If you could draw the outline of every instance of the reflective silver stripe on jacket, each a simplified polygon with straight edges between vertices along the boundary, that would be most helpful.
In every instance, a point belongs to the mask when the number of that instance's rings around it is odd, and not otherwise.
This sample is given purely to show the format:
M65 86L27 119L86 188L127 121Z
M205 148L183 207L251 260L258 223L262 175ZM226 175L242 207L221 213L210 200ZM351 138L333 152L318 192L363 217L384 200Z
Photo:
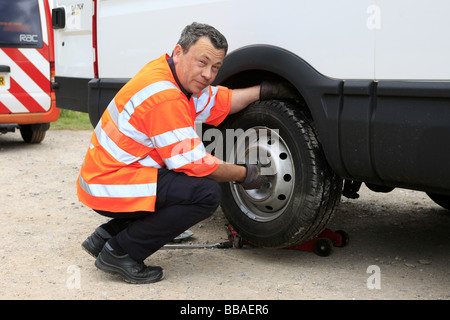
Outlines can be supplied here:
M108 110L113 121L123 134L141 144L148 147L154 147L152 143L147 135L139 131L129 123L129 121L136 108L149 98L154 95L163 91L171 89L179 90L176 85L169 81L161 81L152 84L144 88L131 97L129 101L125 105L123 111L119 112L115 103L114 98L108 106Z
M215 99L218 91L218 87L210 87L205 88L200 96L200 98L196 95L193 96L196 112L199 113L196 117L196 121L205 122L211 115L211 110L215 104ZM212 88L210 93L209 88Z
M131 97L129 101L125 104L124 109L120 113L113 98L107 109L113 122L122 134L147 147L152 148L164 147L187 139L194 139L199 138L194 128L190 127L176 129L153 137L149 137L145 134L137 129L128 122L137 107L150 97L163 91L174 89L179 90L177 86L169 81L161 81L152 84L144 88ZM118 161L126 164L130 164L136 161L143 165L148 167L161 168L159 164L149 156L142 158L131 154L122 149L111 139L108 136L102 128L101 119L95 129L95 133L100 144L108 153ZM179 150L175 147L173 156L167 159L163 159L168 169L176 169L193 162L199 161L207 155L203 143L192 150ZM211 110L215 103L215 97L218 91L217 87L207 87L198 99L197 95L193 96L197 112L201 112L195 119L201 121L210 118Z
M120 198L127 197L133 198L134 197L146 197L156 195L156 183L140 184L114 185L93 184L89 184L84 181L80 174L79 179L79 183L82 189L87 193L92 196L101 197Z
M131 116L134 112L136 107L142 104L145 100L154 95L165 90L174 89L179 90L176 85L168 81L160 81L152 84L144 88L137 93L126 103L122 112L119 112L115 103L114 98L110 103L107 108L112 120L121 133L139 143L147 147L154 148L155 146L150 138L145 134L141 132L129 123ZM101 127L101 119L100 121L95 129L95 133L99 142L108 153L118 161L128 164L138 161L141 164L148 167L161 168L159 164L149 156L142 158L133 155L120 148L114 141L110 139Z

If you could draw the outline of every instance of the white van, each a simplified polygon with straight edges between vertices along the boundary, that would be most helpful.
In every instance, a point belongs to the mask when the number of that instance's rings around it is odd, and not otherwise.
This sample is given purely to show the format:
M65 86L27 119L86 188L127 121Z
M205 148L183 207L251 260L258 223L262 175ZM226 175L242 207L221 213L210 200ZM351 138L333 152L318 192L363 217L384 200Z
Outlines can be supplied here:
M229 51L215 83L234 88L249 86L265 80L282 80L290 82L298 91L298 99L257 102L224 124L223 128L251 129L279 136L279 153L269 155L279 171L268 188L257 192L244 190L235 184L223 184L222 206L224 213L238 233L254 244L271 247L287 246L311 239L324 229L342 195L355 198L362 182L374 191L387 192L397 187L424 191L442 207L450 209L450 80L450 20L447 16L450 11L450 2L446 0L316 0L221 0L127 0L55 0L53 16L55 30L57 101L59 107L88 112L94 126L107 105L124 83L149 61L172 51L183 27L195 21L213 25L225 35L230 45ZM262 147L250 142L249 149Z
M51 82L54 70L53 32L51 28L51 18L48 0L0 0L0 133L14 131L18 127L25 142L36 143L43 141L50 122L58 120L60 110L55 107L55 100Z

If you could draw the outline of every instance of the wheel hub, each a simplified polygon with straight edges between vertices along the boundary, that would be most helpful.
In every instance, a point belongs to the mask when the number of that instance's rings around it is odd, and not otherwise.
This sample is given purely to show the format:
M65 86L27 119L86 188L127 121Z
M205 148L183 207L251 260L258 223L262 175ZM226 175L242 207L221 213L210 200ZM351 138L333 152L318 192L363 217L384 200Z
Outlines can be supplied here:
M292 156L286 144L277 131L264 127L255 127L248 130L237 139L235 146L237 163L242 163L246 161L251 164L257 163L261 164L261 174L268 176L268 183L259 189L249 190L244 190L240 184L231 183L231 191L236 202L242 211L251 219L260 222L266 222L274 220L283 213L287 206L292 195L295 182L295 170ZM247 134L250 130L251 134Z

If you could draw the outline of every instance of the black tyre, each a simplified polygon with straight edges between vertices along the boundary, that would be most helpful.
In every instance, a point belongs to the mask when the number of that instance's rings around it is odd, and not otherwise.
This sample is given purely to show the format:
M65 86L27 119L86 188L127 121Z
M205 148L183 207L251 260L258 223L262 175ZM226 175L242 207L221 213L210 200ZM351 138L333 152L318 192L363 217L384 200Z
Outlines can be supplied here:
M336 230L335 232L339 234L341 238L341 245L340 243L339 247L343 247L347 245L349 245L348 244L350 240L348 233L342 230Z
M249 159L252 154L258 154L258 161L269 166L264 168L269 174L269 184L257 190L245 190L237 183L224 183L221 206L226 217L235 230L246 240L255 245L265 247L283 247L303 243L317 236L327 225L339 201L342 188L342 180L334 174L326 161L309 118L296 104L272 100L270 101L258 101L229 119L225 124L225 128L237 132L241 129L246 133L236 137L234 143L235 163L242 163L244 158ZM254 134L247 134L250 130ZM245 140L246 144L240 144Z
M314 253L320 256L324 257L328 256L332 253L333 249L333 244L331 240L327 238L319 238L314 244L313 250L314 248Z
M427 193L427 194L430 198L432 200L437 204L444 208L448 210L450 210L450 195L446 195L433 193Z
M20 132L23 139L26 143L38 143L42 142L45 137L46 133L50 126L49 123L43 123L41 124L37 124L21 125L20 128Z

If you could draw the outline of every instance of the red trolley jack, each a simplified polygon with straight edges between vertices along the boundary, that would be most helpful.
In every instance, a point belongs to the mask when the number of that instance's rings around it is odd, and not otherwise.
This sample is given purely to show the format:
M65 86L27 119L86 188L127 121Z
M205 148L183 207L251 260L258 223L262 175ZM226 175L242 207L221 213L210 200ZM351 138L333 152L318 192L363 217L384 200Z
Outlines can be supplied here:
M349 241L349 237L347 233L341 230L333 231L329 229L325 229L316 237L304 243L296 245L286 247L285 249L297 250L314 252L316 254L323 257L328 256L332 253L334 247L343 247L347 245ZM252 244L245 240L234 230L230 224L227 225L225 225L229 240L235 248L242 248L244 244Z

